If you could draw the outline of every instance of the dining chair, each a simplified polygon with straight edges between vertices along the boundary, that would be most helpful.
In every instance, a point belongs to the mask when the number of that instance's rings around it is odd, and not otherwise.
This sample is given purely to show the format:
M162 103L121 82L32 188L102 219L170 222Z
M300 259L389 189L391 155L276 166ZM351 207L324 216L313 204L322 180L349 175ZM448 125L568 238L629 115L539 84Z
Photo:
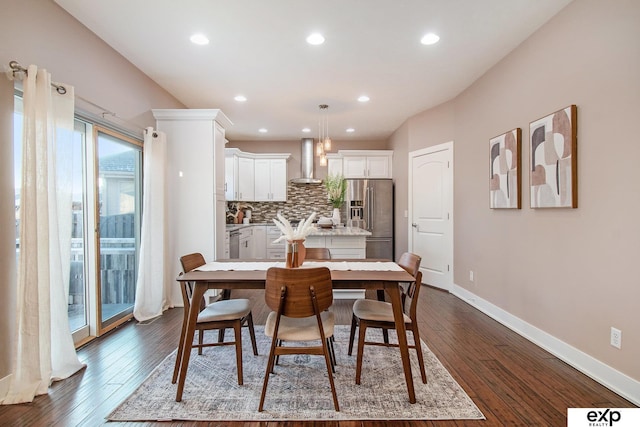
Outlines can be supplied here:
M195 284L191 282L180 282L184 306L183 322L172 381L175 385L179 372L180 364L184 350L184 339L186 332L190 307L192 303L200 305L196 326L198 333L198 343L192 346L198 348L198 354L202 355L202 348L206 347L235 345L238 382L239 386L243 384L242 358L242 347L241 328L246 325L249 329L254 356L258 354L250 303L248 299L233 299L219 300L206 306L204 298L199 301L191 301ZM219 334L218 342L204 343L204 331L216 329L223 330L227 328L233 328L235 332L234 341L224 341ZM192 253L179 258L185 273L193 270L205 264L204 257L199 253Z
M305 254L305 260L330 260L331 258L330 250L327 248L305 248L306 253Z
M269 377L273 371L276 357L282 355L303 354L324 356L333 398L334 410L340 411L332 371L332 357L329 351L330 342L329 338L333 336L335 320L333 312L325 310L333 304L333 294L330 270L326 267L293 269L273 267L267 270L265 288L265 302L272 311L268 316L265 327L265 335L272 339L258 411L263 411ZM308 341L320 341L318 346L296 346L282 345L287 342L305 342Z
M371 345L394 347L398 347L398 343L391 343L386 340L382 342L366 341L366 328L380 328L384 331L396 329L392 306L389 302L367 299L360 299L353 304L353 312L348 351L348 355L352 355L353 343L355 336L355 330L359 325L358 349L356 369L356 384L360 384L364 346ZM427 380L417 321L417 305L422 278L422 274L419 270L421 257L409 252L403 254L398 262L400 266L415 277L415 281L410 283L406 291L402 296L403 314L406 329L412 331L415 344L408 347L416 350L421 374L422 382L426 384ZM407 297L410 301L408 316L406 312L406 303Z

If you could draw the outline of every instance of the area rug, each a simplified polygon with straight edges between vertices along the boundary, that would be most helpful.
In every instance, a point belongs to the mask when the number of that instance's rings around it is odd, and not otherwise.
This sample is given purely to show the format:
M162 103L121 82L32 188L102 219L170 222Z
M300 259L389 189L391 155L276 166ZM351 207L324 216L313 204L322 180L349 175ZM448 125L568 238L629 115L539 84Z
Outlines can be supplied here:
M262 326L256 326L259 356L253 356L247 331L243 329L243 357L244 385L238 386L234 346L208 347L200 357L195 349L192 354L184 389L182 402L175 402L177 385L171 383L176 352L168 356L149 376L142 385L106 418L112 421L154 421L177 420L199 421L322 420L415 420L484 419L483 414L424 343L423 348L428 384L422 384L415 350L410 351L417 403L410 405L398 348L365 346L361 385L355 385L356 347L352 356L347 355L349 326L335 326L335 346L337 365L334 377L340 408L340 412L335 412L323 357L304 355L282 356L269 380L264 412L257 412L271 339L265 337ZM366 336L370 339L382 340L380 330L369 329ZM397 339L391 330L390 340Z

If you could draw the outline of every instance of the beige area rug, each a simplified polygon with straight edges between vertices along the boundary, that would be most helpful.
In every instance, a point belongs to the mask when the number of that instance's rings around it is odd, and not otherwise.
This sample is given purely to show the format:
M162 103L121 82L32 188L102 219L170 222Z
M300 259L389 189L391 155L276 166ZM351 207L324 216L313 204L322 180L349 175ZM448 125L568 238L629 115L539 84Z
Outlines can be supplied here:
M257 412L270 344L270 340L264 336L262 325L256 328L259 356L252 354L248 331L243 330L243 356L244 386L237 385L234 346L206 348L200 357L195 349L191 357L182 402L175 402L177 385L171 384L175 352L168 356L149 376L142 385L106 418L112 421L145 421L168 420L210 421L307 420L429 420L460 419L484 419L483 414L430 350L423 344L428 385L421 382L415 350L410 350L417 403L409 404L398 348L365 346L361 386L355 384L356 348L353 356L347 356L349 326L337 326L335 332L335 349L338 364L334 378L341 412L335 412L323 357L304 355L282 357L269 381L264 412ZM380 330L367 330L368 337L381 339ZM397 337L390 332L392 341Z

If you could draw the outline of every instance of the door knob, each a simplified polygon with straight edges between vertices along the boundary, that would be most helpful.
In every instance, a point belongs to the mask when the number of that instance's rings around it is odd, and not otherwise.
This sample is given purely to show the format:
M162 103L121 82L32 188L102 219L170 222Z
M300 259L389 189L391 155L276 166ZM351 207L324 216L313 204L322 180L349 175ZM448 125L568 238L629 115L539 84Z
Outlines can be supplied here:
M418 228L418 224L414 223L412 223L412 227L417 228Z

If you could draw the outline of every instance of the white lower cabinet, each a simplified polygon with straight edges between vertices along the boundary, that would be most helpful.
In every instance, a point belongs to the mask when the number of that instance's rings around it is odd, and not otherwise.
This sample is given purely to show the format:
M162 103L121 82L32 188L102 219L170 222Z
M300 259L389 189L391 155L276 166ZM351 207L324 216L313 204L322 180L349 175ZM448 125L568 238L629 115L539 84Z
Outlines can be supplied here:
M239 244L239 259L249 259L253 258L253 252L252 248L253 244L253 227L245 227L240 229Z
M266 226L266 256L268 259L285 260L285 242L272 243L281 236L280 230L275 226Z
M267 233L266 235L267 226L263 225L258 225L251 227L253 230L252 241L253 257L251 258L258 259L263 259L267 257L267 251L266 247L267 243Z
M325 247L329 249L332 259L362 259L366 258L366 236L311 236L307 236L304 245L309 248L318 247ZM365 291L360 289L344 289L339 290L334 290L334 299L361 299L365 297Z

